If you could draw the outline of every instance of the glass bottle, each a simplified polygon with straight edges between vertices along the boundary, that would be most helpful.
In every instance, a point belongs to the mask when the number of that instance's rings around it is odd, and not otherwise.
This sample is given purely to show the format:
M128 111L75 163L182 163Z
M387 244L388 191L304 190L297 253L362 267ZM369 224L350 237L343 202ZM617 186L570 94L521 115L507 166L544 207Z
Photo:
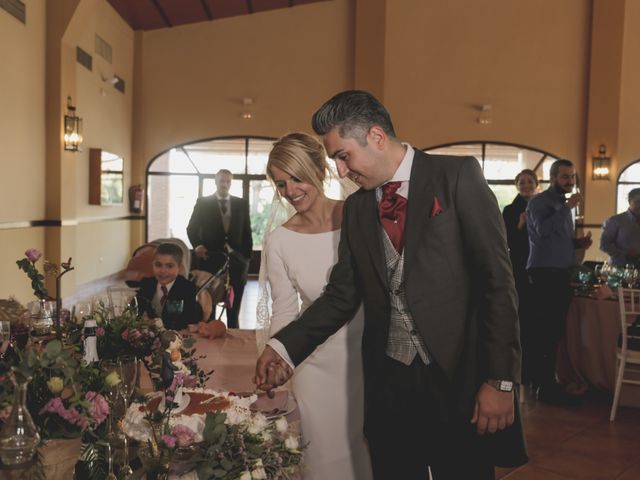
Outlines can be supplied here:
M31 377L22 380L16 379L14 374L11 376L14 386L14 398L11 412L0 432L0 458L4 465L21 465L31 461L35 453L40 442L40 438L39 434L26 405L27 387Z

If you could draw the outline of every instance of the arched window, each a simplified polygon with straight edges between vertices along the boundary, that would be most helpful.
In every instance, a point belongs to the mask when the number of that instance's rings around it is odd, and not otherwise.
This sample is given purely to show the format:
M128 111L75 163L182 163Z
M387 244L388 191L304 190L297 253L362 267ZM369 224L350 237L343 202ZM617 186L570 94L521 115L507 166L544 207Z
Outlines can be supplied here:
M215 174L221 169L228 169L234 174L230 191L231 195L248 199L250 207L250 211L254 250L261 250L265 226L274 194L273 186L265 175L268 155L276 139L265 137L224 137L199 141L174 147L155 157L149 164L147 168L148 213L146 235L148 240L173 237L182 239L187 245L191 246L186 233L186 228L198 197L212 194L216 191ZM337 179L334 162L329 162L334 175L329 178L325 186L325 193L331 198L343 198L344 194Z
M619 175L617 184L616 209L616 213L622 213L628 209L628 193L635 188L640 188L640 159L625 168Z
M199 141L174 147L155 157L147 166L147 187L148 195L147 240L172 237L179 238L190 246L186 232L186 228L196 201L199 196L212 195L215 191L215 174L221 169L229 169L233 174L233 181L230 191L231 195L249 199L254 245L254 249L260 249L268 209L273 197L273 189L265 174L265 170L269 152L275 139L267 137L225 137Z
M427 153L452 155L473 156L479 161L488 183L496 196L501 210L506 205L512 202L517 193L514 182L516 174L525 169L530 169L536 172L540 181L540 191L548 187L549 179L549 171L551 164L559 158L552 154L536 148L514 144L499 142L475 141L471 142L459 142L431 147L422 149Z

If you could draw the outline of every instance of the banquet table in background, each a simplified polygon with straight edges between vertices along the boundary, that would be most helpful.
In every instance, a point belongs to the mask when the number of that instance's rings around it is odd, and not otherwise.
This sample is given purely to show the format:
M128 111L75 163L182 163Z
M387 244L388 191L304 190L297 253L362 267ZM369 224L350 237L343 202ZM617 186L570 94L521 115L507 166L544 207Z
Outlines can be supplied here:
M613 300L598 300L593 298L576 296L572 299L567 318L566 335L558 350L556 369L560 381L577 390L585 390L589 386L602 391L613 392L615 386L617 341L621 331L618 302ZM640 407L640 387L623 385L620 405Z

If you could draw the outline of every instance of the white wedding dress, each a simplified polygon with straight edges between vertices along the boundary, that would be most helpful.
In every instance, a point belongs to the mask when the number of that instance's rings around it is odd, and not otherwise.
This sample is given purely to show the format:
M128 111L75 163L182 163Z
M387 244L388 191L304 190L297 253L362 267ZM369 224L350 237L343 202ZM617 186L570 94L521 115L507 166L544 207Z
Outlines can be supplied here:
M296 368L292 381L293 391L300 410L303 440L309 444L304 451L304 480L368 480L372 478L369 455L363 432L364 394L361 349L363 325L363 311L361 307L353 319L334 334L300 365ZM273 302L270 334L272 335L299 316L322 292L327 282L332 267L336 261L340 231L312 234L298 233L281 226L271 233L266 250L267 272Z

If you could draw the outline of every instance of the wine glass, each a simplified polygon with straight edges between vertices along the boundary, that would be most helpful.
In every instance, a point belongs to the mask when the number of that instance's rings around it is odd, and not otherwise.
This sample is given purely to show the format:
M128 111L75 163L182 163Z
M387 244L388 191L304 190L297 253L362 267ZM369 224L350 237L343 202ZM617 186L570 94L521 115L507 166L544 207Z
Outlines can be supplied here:
M106 360L102 362L102 368L105 378L115 371L120 378L120 382L116 385L110 386L106 389L105 396L110 408L107 427L107 442L113 440L116 435L113 428L113 422L116 417L116 407L122 391L120 385L122 383L119 370L119 365L117 360Z
M122 315L125 310L133 308L137 308L136 291L135 289L119 287L108 287L107 290L109 302L109 307L113 316L118 317Z
M10 325L10 321L0 321L0 359L4 358L4 356L10 344L11 332Z
M125 416L128 409L130 399L134 392L137 380L138 364L136 357L132 355L126 355L117 357L118 371L121 381L119 385L120 395L123 400ZM128 449L128 440L123 431L122 436L124 451L123 465L121 471L125 477L134 473L129 464Z

